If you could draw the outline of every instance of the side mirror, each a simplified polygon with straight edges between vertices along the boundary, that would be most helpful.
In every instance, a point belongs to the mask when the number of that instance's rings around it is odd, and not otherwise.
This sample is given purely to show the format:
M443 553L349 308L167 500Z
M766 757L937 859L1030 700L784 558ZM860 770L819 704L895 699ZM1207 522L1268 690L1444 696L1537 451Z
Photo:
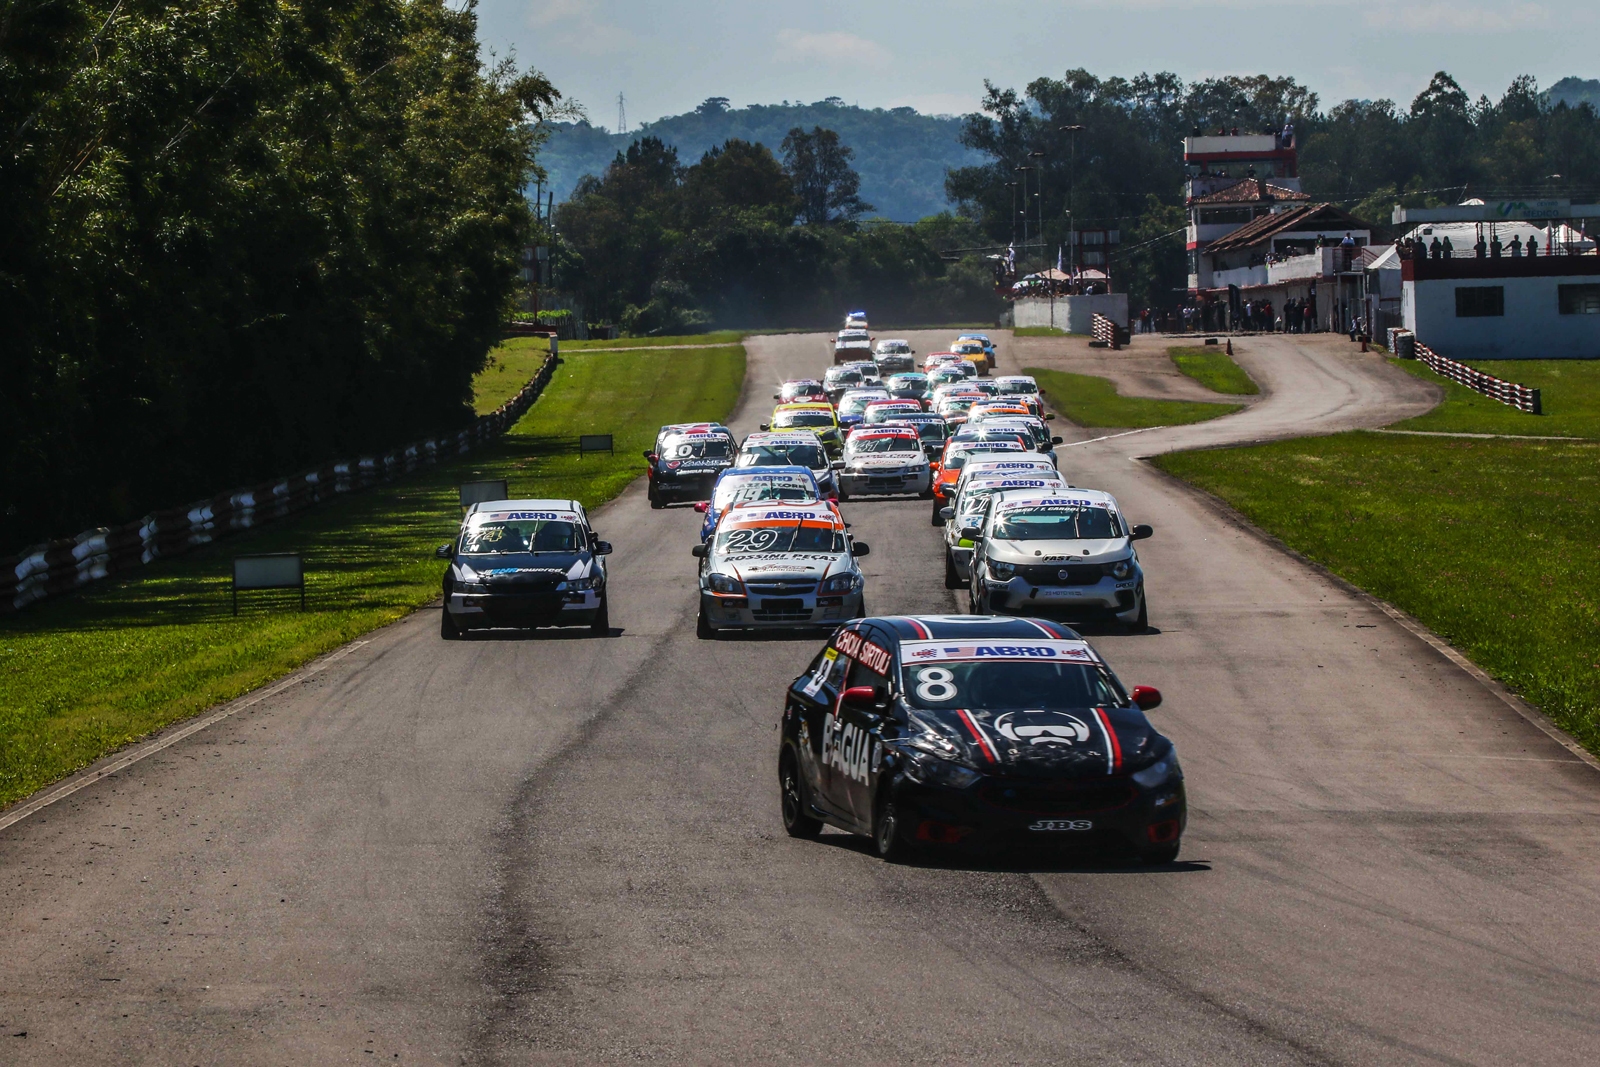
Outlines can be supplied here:
M707 557L709 553L709 546L703 543L692 546L691 553L694 557L703 559Z
M646 449L642 454L646 461L655 462L657 458L656 454Z
M1131 534L1131 540L1136 540L1147 539L1153 536L1154 531L1150 525L1141 524L1137 524L1133 526Z
M694 503L693 508L697 513L705 514L709 508L709 501L701 501Z
M780 400L781 398L781 394L773 394L773 399L776 400Z
M841 704L858 709L873 709L881 703L879 691L875 686L853 686L845 690L841 696Z
M595 543L593 550L594 555L601 556L608 555L613 552L613 546L607 541L600 540Z
M1056 415L1048 413L1043 416L1046 421L1055 421Z
M939 513L941 518L948 520L955 517L955 512L953 507L942 507Z
M1059 445L1063 443L1064 439L1060 436L1051 436L1051 443L1054 445Z
M759 430L766 433L770 428L770 424L759 424Z
M1162 697L1159 691L1153 687L1140 685L1134 687L1130 694L1131 701L1143 711L1150 711L1161 705Z
M830 462L830 469L836 471L844 470L846 466L845 462L842 460L835 460Z
M856 542L852 544L851 554L856 557L862 557L870 554L870 546L862 542Z
M452 559L455 554L455 542L448 542L438 546L435 553L436 557L442 559Z

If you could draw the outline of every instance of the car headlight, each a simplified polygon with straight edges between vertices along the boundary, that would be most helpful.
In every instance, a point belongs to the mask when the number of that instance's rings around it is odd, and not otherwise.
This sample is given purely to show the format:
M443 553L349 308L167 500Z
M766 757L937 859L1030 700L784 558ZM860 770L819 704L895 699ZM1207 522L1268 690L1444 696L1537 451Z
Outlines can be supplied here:
M1132 572L1132 561L1128 559L1113 562L1109 568L1111 576L1119 580L1128 578Z
M1181 770L1175 752L1172 748L1168 748L1167 752L1152 765L1130 775L1137 784L1146 788L1154 788L1174 779L1181 779Z
M1014 576L1016 568L1014 564L992 560L988 563L989 575L997 581L1008 581Z
M456 584L454 587L455 592L468 593L482 593L487 592L487 586L484 582L469 581Z
M598 575L585 578L565 581L557 584L557 591L581 591L598 589L603 581Z
M713 572L707 576L706 587L713 592L743 594L744 588L742 582L728 575L717 572Z
M830 576L819 585L818 593L822 595L834 595L850 593L856 590L860 584L860 575L852 572Z
M916 782L962 788L977 780L981 775L962 761L966 758L965 750L950 739L927 724L912 718L912 732L901 741L900 749L905 757L904 765L907 776Z

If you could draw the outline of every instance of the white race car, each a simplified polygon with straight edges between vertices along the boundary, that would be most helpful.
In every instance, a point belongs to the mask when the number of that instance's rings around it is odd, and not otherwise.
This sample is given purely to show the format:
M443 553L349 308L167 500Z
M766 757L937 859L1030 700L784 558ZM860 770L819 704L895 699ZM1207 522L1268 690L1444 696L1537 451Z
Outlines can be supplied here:
M1144 577L1133 542L1152 536L1151 526L1127 524L1115 499L1106 492L1078 489L1027 489L991 498L970 559L969 598L973 614L1035 615L1072 620L1116 620L1138 633L1147 629L1148 612Z
M1052 468L998 473L987 477L982 474L972 475L963 470L952 505L942 509L946 547L945 558L945 588L953 589L964 588L969 577L968 567L976 533L980 530L989 500L998 493L1030 489L1070 489L1064 477Z
M506 627L587 626L598 636L609 635L605 557L612 551L610 544L597 538L580 503L574 500L522 499L481 502L469 507L456 540L440 545L435 555L450 562L443 583L444 605L441 617L441 636L446 640L460 639L467 631Z
M700 606L696 636L707 640L723 629L835 627L843 621L864 615L864 580L855 558L869 553L867 544L853 542L834 505L823 500L809 505L767 502L741 503L724 511L709 542L694 546L693 552L700 560Z
M873 427L859 430L847 438L844 455L844 468L839 474L839 497L843 501L851 496L913 494L925 499L931 497L931 468L917 431L909 427Z

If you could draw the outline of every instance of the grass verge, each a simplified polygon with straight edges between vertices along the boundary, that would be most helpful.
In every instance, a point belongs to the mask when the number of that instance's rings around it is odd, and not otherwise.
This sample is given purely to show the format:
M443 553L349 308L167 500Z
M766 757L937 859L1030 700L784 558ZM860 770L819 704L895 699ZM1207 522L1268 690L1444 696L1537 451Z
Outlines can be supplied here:
M1564 360L1521 360L1476 362L1471 366L1501 378L1541 389L1542 416L1526 414L1443 378L1415 360L1393 360L1394 365L1414 376L1440 384L1445 390L1445 400L1430 413L1394 424L1394 429L1588 438L1600 438L1600 361Z
M1179 371L1214 392L1232 395L1257 395L1260 391L1258 384L1224 351L1217 346L1192 347L1188 346L1168 347L1168 355Z
M1070 333L1064 329L1055 327L1019 327L1012 330L1013 336L1020 337L1072 337L1087 338L1091 336L1087 334L1076 334Z
M744 376L744 350L734 346L688 352L567 354L544 395L498 444L456 463L424 470L398 483L355 494L299 516L142 569L134 578L106 582L0 620L0 804L11 802L155 730L255 688L364 633L386 624L437 597L442 568L432 549L452 536L460 520L455 487L467 477L506 477L515 496L574 497L592 507L614 496L640 473L639 456L665 422L726 417L738 396ZM301 614L295 594L244 594L237 619L229 613L228 576L234 554L297 550L307 557L308 610ZM616 455L578 457L575 438L591 432L616 434Z
M1600 745L1600 444L1407 437L1360 432L1241 448L1165 455L1153 460L1159 467L1222 498L1262 528L1338 575L1415 616L1597 753Z
M570 351L601 350L611 348L640 348L685 345L725 345L738 343L749 331L725 330L702 334L688 335L634 337L621 337L614 339L568 340L559 342L559 349L563 352Z
M1120 396L1111 381L1101 377L1030 367L1022 371L1036 379L1047 400L1055 409L1080 426L1099 428L1104 427L1131 428L1185 424L1208 420L1240 410L1243 405L1220 403L1180 401Z

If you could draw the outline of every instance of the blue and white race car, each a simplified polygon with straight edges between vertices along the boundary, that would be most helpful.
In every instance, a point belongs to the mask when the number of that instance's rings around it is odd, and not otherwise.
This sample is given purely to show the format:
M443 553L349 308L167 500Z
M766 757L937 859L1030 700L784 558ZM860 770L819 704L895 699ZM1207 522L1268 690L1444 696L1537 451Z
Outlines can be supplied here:
M706 516L700 533L702 543L711 536L723 511L734 505L759 501L778 501L796 504L815 503L824 496L812 471L805 467L792 465L767 467L737 468L724 471L718 478L709 501L697 503L694 508Z

